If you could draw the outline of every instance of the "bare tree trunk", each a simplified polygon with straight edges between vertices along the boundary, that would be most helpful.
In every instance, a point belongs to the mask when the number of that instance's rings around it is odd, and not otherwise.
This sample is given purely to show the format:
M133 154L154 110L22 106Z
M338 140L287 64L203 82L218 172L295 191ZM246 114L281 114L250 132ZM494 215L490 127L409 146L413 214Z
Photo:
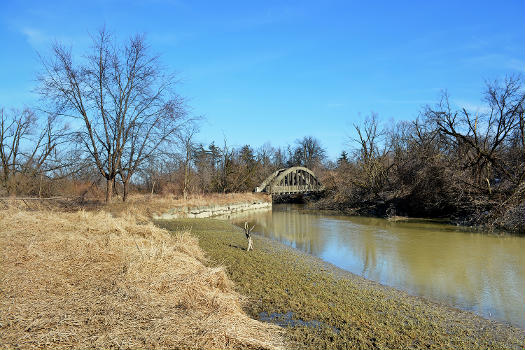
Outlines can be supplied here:
M111 202L112 197L113 193L113 179L107 179L106 185L107 185L106 189L106 193L105 202L107 203Z
M118 190L117 182L116 178L117 178L116 176L113 180L113 194L118 196L119 195Z
M248 240L248 244L247 251L253 250L253 241L251 236L251 232L252 232L255 226L255 225L250 228L249 227L248 222L245 222L244 230L245 232L246 237Z
M8 169L4 168L3 184L4 184L8 197L10 194L10 189L11 191L9 180L9 174Z
M39 188L38 197L41 198L42 188L43 174L40 174Z
M183 197L186 201L188 193L189 168L189 163L190 162L186 161L185 168L185 172L183 188Z
M191 166L192 154L194 148L192 139L197 131L195 125L191 124L186 128L182 132L178 134L178 138L181 140L183 145L185 149L184 170L183 191L183 198L187 200L189 188L188 190L189 185L190 171Z
M127 181L123 181L123 195L122 199L124 203L127 199L128 193L128 188L129 182Z

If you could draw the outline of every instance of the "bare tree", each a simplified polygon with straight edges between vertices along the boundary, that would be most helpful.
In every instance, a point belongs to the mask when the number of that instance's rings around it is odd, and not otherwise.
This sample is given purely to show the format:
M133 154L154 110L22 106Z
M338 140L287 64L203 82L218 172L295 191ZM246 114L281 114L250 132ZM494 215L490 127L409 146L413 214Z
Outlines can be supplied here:
M521 89L522 81L519 77L511 76L505 79L503 83L497 81L488 83L485 98L488 105L488 112L481 112L473 113L464 108L456 111L451 107L448 94L444 93L440 102L435 108L427 107L425 113L429 121L435 123L448 147L450 152L454 152L459 164L471 171L471 179L464 180L465 183L476 190L492 192L491 184L496 178L508 180L514 187L524 180L525 170L523 166L510 164L517 157L509 157L508 150L515 147L509 147L509 143L513 136L519 139L517 146L522 149L517 156L523 165L525 140L523 136L523 107L525 95Z
M27 108L23 110L13 110L9 113L2 108L0 111L0 164L2 168L2 184L8 194L16 192L16 184L14 180L16 174L23 174L35 177L35 176L42 175L46 172L58 169L61 165L51 159L56 152L57 146L63 142L66 130L64 127L58 129L56 117L49 117L43 125L33 110Z
M218 155L219 155L217 167L213 181L214 182L213 187L215 191L224 193L231 192L231 188L232 184L230 181L230 177L233 171L233 160L234 150L229 146L228 146L226 137L224 137L223 149L218 149Z
M159 61L159 57L151 54L143 35L135 35L122 45L118 44L114 38L103 29L93 39L91 50L80 63L74 62L71 50L57 43L53 45L53 56L49 59L42 59L44 70L40 77L42 96L58 108L58 113L81 121L83 126L76 132L77 139L96 166L101 175L106 179L106 201L111 201L114 179L120 174L124 187L123 201L127 198L128 185L133 175L143 163L173 136L187 117L183 100L173 91L177 81L173 74L166 74Z
M385 163L385 158L387 151L383 144L384 131L379 129L379 124L377 114L373 113L366 119L363 126L353 125L359 137L352 140L358 143L360 147L358 151L357 159L364 176L361 178L355 179L355 183L361 187L370 190L375 194L377 194L386 178L387 167Z
M198 128L194 123L189 124L183 129L177 135L182 147L183 153L184 172L183 189L183 198L186 199L188 194L188 189L190 177L190 170L193 155L195 147L195 143L194 138L195 134L198 133Z
M17 170L17 161L20 154L20 142L27 137L36 119L34 114L27 109L22 112L13 111L9 116L2 107L0 111L0 159L2 167L2 182L8 194L12 193L13 186L10 182L10 180Z
M301 139L296 141L298 146L296 152L300 159L301 164L308 168L312 169L316 166L320 165L326 156L326 152L322 146L319 140L314 137L310 136L306 136Z
M277 168L281 168L286 167L287 162L288 164L287 150L283 148L276 148L273 154L272 161L275 167Z

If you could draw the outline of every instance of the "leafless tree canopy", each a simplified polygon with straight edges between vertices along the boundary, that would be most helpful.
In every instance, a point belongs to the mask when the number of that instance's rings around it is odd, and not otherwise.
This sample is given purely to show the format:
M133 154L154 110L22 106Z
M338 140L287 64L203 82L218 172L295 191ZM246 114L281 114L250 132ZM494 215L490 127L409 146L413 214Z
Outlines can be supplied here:
M524 180L525 168L515 169L513 163L517 160L509 152L517 142L523 150L525 143L523 137L523 112L524 94L520 89L522 85L520 79L516 77L509 77L501 84L496 81L488 84L485 96L485 100L488 106L488 111L474 114L464 108L460 110L451 110L448 94L444 93L441 101L436 108L427 107L425 114L429 122L435 124L450 152L456 152L455 156L460 160L464 167L470 169L473 175L470 185L491 190L490 183L493 178L505 179L515 185L517 185Z
M326 153L319 140L314 137L310 136L306 136L296 141L297 147L295 153L297 157L295 161L299 164L296 165L302 165L308 168L313 169L322 164L322 162L326 156Z
M1 185L7 194L16 194L18 190L22 190L20 182L26 182L30 178L42 176L65 165L57 159L57 147L63 143L67 132L66 128L58 125L56 116L51 116L43 121L30 109L5 111L2 107L0 113L0 149ZM35 193L34 189L29 189L26 185L25 192Z
M197 126L193 123L188 123L177 135L178 139L183 151L183 159L184 173L183 188L182 192L183 194L183 198L186 199L188 195L189 191L189 186L190 178L191 174L190 169L193 156L193 151L196 145L194 138L198 131Z
M509 75L505 80L488 82L484 96L485 107L475 112L462 107L456 108L445 91L437 105L424 107L420 117L412 122L399 122L390 127L381 127L374 114L361 125L355 125L357 150L350 159L347 153L342 154L334 171L328 172L324 181L330 193L323 205L373 215L445 216L469 225L486 224L520 232L525 232L525 219L523 215L525 208L525 183L524 92L522 77Z
M57 106L57 114L81 121L82 127L76 132L76 138L107 182L106 201L111 199L113 182L119 174L124 185L124 201L127 194L127 189L130 179L147 158L152 156L159 147L170 140L188 117L183 99L174 92L177 81L173 75L167 74L160 64L158 56L152 55L143 36L137 35L121 45L105 30L101 30L93 39L91 50L81 59L76 60L70 49L58 43L53 46L53 53L51 57L42 59L44 70L39 78L41 85L41 94L51 105Z

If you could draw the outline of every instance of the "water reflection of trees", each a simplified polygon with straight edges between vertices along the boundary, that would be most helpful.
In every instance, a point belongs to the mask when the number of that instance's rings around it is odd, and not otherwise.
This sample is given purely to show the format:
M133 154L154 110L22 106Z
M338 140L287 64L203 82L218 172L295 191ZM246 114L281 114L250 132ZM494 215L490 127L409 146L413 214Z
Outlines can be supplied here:
M264 233L267 237L271 235L281 241L290 242L293 246L302 251L315 255L319 255L322 251L324 241L318 225L318 217L311 215L300 215L295 211L277 211L273 213L267 231Z
M275 210L266 212L251 214L245 214L243 218L235 219L234 223L239 224L248 221L251 225L255 225L255 232L263 235L266 237L276 239L292 246L302 251L315 255L319 255L323 251L324 240L318 226L319 217L315 215L301 214L294 210Z
M290 210L276 210L248 217L252 223L257 223L256 230L263 235L285 242L301 250L315 255L357 274L420 295L477 312L484 315L510 321L525 327L525 322L522 317L525 312L523 284L525 280L525 238L512 236L504 237L477 233L459 232L452 227L430 223L392 223L382 219L323 216Z

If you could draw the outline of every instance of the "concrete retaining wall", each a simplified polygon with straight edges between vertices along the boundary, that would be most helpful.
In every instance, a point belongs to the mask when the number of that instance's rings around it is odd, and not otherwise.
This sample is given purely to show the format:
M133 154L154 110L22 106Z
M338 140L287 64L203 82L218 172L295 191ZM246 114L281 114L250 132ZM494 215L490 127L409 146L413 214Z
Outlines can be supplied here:
M242 203L219 206L213 206L191 207L193 208L185 207L175 208L170 210L166 213L159 215L154 214L152 218L159 220L167 220L181 218L203 218L226 215L247 211L265 209L269 209L273 206L271 202L254 202L252 203Z

